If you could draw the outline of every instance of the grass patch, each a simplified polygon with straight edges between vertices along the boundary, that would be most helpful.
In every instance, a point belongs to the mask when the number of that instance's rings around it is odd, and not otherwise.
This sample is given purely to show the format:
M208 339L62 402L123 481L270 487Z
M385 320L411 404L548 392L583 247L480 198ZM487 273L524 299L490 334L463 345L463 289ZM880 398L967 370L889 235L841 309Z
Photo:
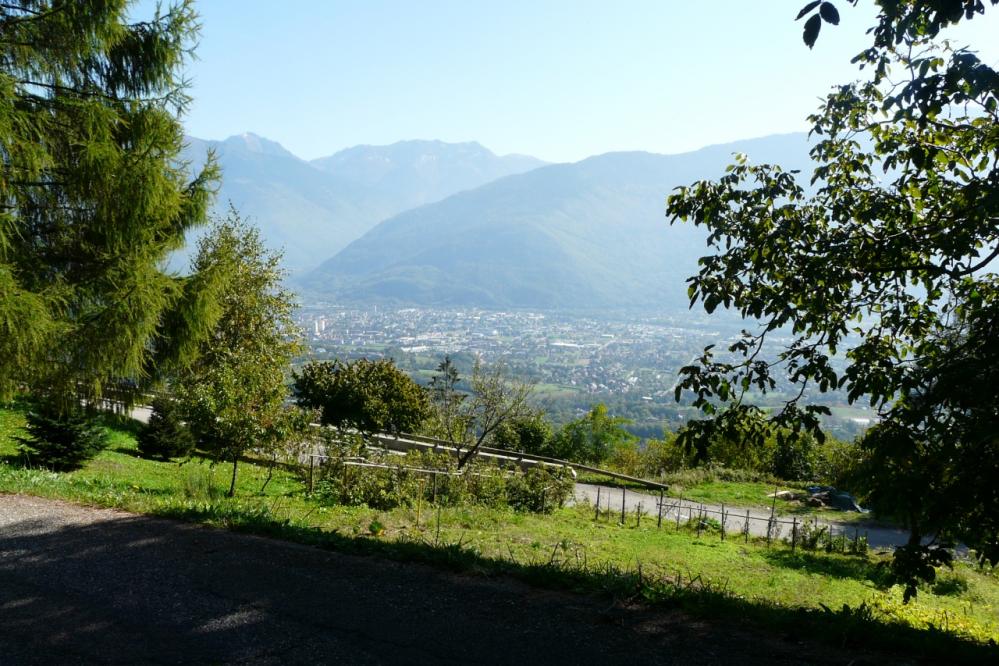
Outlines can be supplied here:
M962 582L924 589L913 604L902 606L900 589L885 587L879 554L865 557L795 551L780 543L769 549L759 541L723 540L715 530L698 536L687 529L656 529L655 519L645 518L639 527L631 514L624 526L616 518L594 521L592 509L585 506L564 508L548 516L473 506L435 508L425 504L379 512L363 506L321 506L306 495L299 477L278 467L263 493L268 471L264 465L241 464L236 498L223 498L229 470L197 456L183 463L148 460L137 454L133 433L111 420L113 445L79 471L62 474L17 467L13 437L24 424L18 409L0 411L0 472L0 492L30 494L181 519L355 553L368 553L488 574L508 574L536 584L637 598L656 605L676 605L712 616L752 619L770 627L810 627L835 641L879 642L949 656L962 652L980 660L988 640L999 640L999 583L994 572L959 563L953 575Z

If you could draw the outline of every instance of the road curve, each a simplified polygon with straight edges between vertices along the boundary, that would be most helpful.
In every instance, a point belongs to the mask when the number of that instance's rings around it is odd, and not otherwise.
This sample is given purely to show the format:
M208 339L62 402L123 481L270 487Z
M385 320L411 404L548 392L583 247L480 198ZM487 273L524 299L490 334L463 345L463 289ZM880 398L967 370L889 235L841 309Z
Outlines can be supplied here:
M644 514L657 518L659 495L576 482L573 500L577 502L587 502L592 506L596 504L599 489L600 505L605 511L610 504L610 511L616 514L620 512L623 496L626 513L635 514L640 503ZM909 533L901 529L869 524L843 523L821 519L819 525L830 527L835 535L843 534L851 538L867 535L869 546L875 548L890 548L907 543ZM725 530L730 533L742 533L746 521L747 511L749 516L750 534L754 536L766 536L770 512L766 509L725 506ZM664 501L663 521L676 521L678 512L681 523L697 516L699 511L705 511L709 517L720 522L722 506L718 505L704 504L666 497ZM777 513L778 522L771 536L786 538L792 533L792 516Z
M0 654L5 665L96 663L230 663L255 664L338 663L364 664L475 663L709 664L714 663L877 663L878 655L857 655L732 623L723 624L692 618L677 611L655 611L613 604L604 599L534 589L514 581L459 575L424 566L342 554L187 524L25 496L0 495Z

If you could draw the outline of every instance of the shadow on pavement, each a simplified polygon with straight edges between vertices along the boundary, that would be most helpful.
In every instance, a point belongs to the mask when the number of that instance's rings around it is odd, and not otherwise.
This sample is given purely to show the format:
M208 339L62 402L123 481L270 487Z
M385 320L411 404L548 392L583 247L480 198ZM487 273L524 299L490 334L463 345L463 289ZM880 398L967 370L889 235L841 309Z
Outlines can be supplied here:
M233 527L314 543L336 552L154 518L133 516L32 499L0 497L0 650L5 664L85 662L120 663L595 663L883 663L887 655L868 651L870 638L889 633L893 647L909 646L887 658L924 656L924 650L980 662L996 653L943 637L899 628L890 632L852 615L841 616L765 606L704 589L670 590L667 602L696 612L644 608L628 603L609 603L608 598L551 591L551 586L609 591L620 599L644 589L633 573L569 570L551 566L502 564L454 544L388 543L245 518L229 517ZM448 565L455 569L514 574L523 580L543 582L549 590L533 588L505 577L470 576L446 571ZM437 568L379 557L348 555L344 550L435 563ZM838 646L809 639L823 626ZM6 520L21 499L28 507L21 520ZM177 517L206 519L194 508ZM644 581L646 591L654 598L655 582Z

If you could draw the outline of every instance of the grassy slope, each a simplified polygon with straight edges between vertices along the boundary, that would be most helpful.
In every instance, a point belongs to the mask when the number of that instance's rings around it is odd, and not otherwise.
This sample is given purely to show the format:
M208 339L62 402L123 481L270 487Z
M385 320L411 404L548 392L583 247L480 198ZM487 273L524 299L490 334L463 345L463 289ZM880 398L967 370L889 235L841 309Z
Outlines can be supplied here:
M620 582L640 565L646 583L641 593L654 602L694 589L727 599L735 615L756 612L765 619L788 619L787 609L871 605L880 608L877 618L924 628L930 623L978 640L999 639L999 582L995 573L960 564L954 573L943 573L945 595L923 590L915 604L902 608L899 589L879 589L878 555L862 558L822 553L809 553L732 539L722 541L717 533L694 534L686 530L656 529L654 520L646 518L639 527L594 519L591 508L565 508L550 517L477 507L443 508L438 529L435 510L427 506L378 511L364 507L322 507L305 496L299 479L279 469L262 494L266 467L242 464L237 498L230 500L220 496L228 481L228 466L212 469L208 461L196 458L184 464L150 461L137 455L133 436L124 428L112 429L113 445L83 469L63 475L17 467L14 436L24 422L21 412L0 409L0 492L24 493L188 519L215 525L280 536L342 549L435 561L486 572L507 572L548 583L554 571L569 572L567 584L592 589ZM370 528L375 519L386 528L380 537L371 537Z

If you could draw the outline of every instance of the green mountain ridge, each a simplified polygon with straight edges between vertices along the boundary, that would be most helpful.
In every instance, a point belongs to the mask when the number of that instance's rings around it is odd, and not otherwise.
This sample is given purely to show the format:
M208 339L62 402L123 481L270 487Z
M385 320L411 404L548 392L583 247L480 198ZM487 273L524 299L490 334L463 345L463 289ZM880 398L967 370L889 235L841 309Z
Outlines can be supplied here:
M303 292L345 303L374 301L429 306L472 306L492 308L581 309L615 307L654 308L687 308L686 278L696 272L697 258L705 253L704 233L690 225L669 225L665 217L665 198L674 187L721 174L735 152L746 152L753 162L776 162L791 168L808 166L806 135L788 134L715 146L679 155L627 152L602 154L571 164L556 164L509 176L385 220L298 281Z
M311 162L300 159L279 144L248 132L217 142L188 137L184 157L194 168L203 163L209 150L215 150L224 173L216 204L216 212L224 214L230 203L260 228L267 245L284 250L284 264L294 275L309 270L356 239L380 221L415 206L436 201L459 191L478 186L494 179L540 166L545 163L530 157L496 155L478 144L454 144L437 141L410 141L384 146L357 146ZM375 173L370 165L377 165L381 173ZM193 246L197 236L193 236L187 245Z

